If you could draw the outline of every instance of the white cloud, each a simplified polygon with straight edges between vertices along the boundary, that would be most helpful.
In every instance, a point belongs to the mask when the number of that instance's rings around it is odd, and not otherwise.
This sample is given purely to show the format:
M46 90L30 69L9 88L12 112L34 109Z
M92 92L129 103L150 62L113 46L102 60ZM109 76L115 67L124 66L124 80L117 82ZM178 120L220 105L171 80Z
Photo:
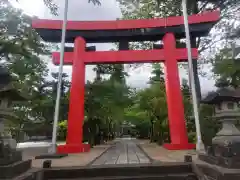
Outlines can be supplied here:
M69 2L68 15L68 19L71 20L85 20L89 21L94 20L114 20L119 17L121 16L121 12L117 5L116 1L114 0L106 0L101 2L101 6L95 6L91 3L88 3L88 0L70 0ZM59 16L54 16L49 13L49 9L48 11L45 7L44 16L44 17L48 18L57 19L62 19L63 15L64 5L64 0L55 0L57 3L59 7Z

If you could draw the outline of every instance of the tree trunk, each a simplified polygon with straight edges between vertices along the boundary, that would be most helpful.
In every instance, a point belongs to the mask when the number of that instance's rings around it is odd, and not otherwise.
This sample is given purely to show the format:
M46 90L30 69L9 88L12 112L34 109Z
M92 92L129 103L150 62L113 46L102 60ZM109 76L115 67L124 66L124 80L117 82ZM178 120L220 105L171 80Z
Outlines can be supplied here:
M154 142L154 123L152 119L151 121L151 129L150 142Z

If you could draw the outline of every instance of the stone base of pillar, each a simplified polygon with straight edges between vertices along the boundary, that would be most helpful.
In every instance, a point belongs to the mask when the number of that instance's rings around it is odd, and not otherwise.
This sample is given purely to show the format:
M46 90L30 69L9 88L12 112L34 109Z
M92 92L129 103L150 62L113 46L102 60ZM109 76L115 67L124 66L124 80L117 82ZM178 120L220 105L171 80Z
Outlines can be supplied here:
M63 145L59 145L57 148L57 153L62 154L72 154L76 153L89 152L90 150L90 144L67 144Z
M238 180L240 176L240 169L231 169L218 166L217 166L213 164L205 163L200 162L202 161L197 161L196 164L194 162L192 166L193 168L193 170L197 176L203 178L203 179L220 180L230 180L228 179L234 180Z
M189 143L183 144L173 144L169 143L171 144L164 144L163 147L168 150L186 150L195 149L196 148L196 144Z
M199 153L198 158L201 160L210 164L219 166L224 168L233 169L240 169L240 158L238 157L217 157L209 155L204 154L200 154Z
M18 176L20 176L25 173L31 169L32 160L26 160L24 161L19 161L6 165L0 165L0 178L1 180L18 179L25 179L23 178L18 178ZM33 175L28 178L29 179L35 179L34 176L34 174L31 174L29 171L29 175ZM2 160L5 160L0 158L0 162L2 163ZM25 175L26 176L21 176L23 177L27 176Z

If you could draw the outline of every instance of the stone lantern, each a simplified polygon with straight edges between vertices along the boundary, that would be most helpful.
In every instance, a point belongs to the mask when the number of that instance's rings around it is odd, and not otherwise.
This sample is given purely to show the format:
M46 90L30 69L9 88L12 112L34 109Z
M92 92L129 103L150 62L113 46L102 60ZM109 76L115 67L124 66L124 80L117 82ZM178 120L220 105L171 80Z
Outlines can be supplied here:
M16 150L16 141L12 138L10 134L5 133L4 122L4 121L10 117L16 117L14 113L13 112L13 103L11 102L17 101L21 101L26 100L11 84L10 82L11 78L7 71L1 67L0 68L0 179L12 179L27 171L31 168L31 160L29 160L23 161L21 151Z
M10 135L6 133L5 132L4 121L7 119L12 117L17 118L13 111L13 104L14 102L25 101L26 99L22 96L20 94L16 89L11 86L11 84L9 84L4 87L0 88L0 134L3 140L4 139L5 141L9 141L8 144L9 144L11 148L16 148L16 143L13 143L14 140L11 140Z
M4 121L12 117L17 118L13 111L13 102L26 100L25 98L21 96L19 92L9 84L0 89L0 141L1 139L0 146L0 168L2 164L3 165L6 165L11 164L15 162L23 160L22 159L21 152L16 150L16 148L17 144L15 139L12 139L11 135L5 132Z
M236 89L230 87L222 88L213 93L211 93L201 102L208 104L215 105L215 116L212 118L216 118L222 125L222 128L216 135L212 140L212 146L207 148L207 154L200 154L199 159L207 162L213 164L223 167L230 168L240 168L240 133L239 129L235 126L236 122L240 119L240 88Z

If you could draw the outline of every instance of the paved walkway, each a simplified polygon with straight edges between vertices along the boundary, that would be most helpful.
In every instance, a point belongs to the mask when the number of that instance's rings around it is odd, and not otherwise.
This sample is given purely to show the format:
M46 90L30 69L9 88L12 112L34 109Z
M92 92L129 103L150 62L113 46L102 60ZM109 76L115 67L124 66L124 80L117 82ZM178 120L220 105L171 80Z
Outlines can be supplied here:
M100 165L121 164L135 164L146 163L150 163L150 160L144 153L137 145L137 140L133 139L118 139L115 144L104 153L95 160L92 164L93 165Z
M147 140L125 139L118 139L113 142L109 142L103 145L96 146L92 148L90 152L86 153L73 154L69 154L69 156L59 159L52 159L52 167L71 167L91 165L103 165L126 164L141 164L150 163L149 159L141 149L143 149L154 161L169 162L184 162L184 155L188 154L193 155L194 160L196 157L196 153L194 150L184 151L169 151L154 143L151 143ZM35 160L34 157L38 155L45 154L47 153L47 147L38 147L36 148L30 147L23 149L23 159L33 159L32 163L33 167L42 167L43 160ZM141 146L141 148L138 147Z

